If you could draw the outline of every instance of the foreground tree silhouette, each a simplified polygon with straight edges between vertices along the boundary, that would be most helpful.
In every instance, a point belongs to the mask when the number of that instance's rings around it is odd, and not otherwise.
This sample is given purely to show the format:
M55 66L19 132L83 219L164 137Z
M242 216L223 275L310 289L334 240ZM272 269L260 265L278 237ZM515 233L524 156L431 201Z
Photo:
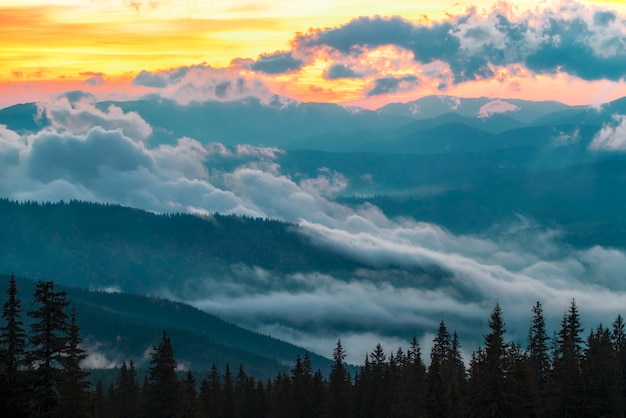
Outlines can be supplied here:
M79 418L91 416L91 408L93 401L92 396L89 390L92 383L87 380L89 373L82 370L79 363L87 357L86 351L80 347L82 340L79 334L80 328L76 322L76 310L73 308L70 315L70 322L68 330L67 346L61 362L63 366L59 387L59 393L60 397L58 409L58 415L65 417L74 417Z
M147 397L144 409L144 416L154 418L167 418L176 417L180 411L180 387L176 373L176 362L172 343L166 331L164 329L160 343L153 351L149 369L149 384L147 390Z
M449 416L447 393L447 384L446 361L449 357L452 343L451 337L448 331L444 321L441 321L438 330L437 336L434 338L430 356L431 360L426 380L426 409L428 417L439 418L443 418Z
M472 391L470 395L471 411L472 416L506 417L511 416L510 396L507 392L507 385L506 376L509 345L504 340L504 322L500 305L496 304L490 316L489 323L490 333L485 336L485 348L477 353L471 365L472 383Z
M531 366L535 375L535 380L538 390L542 391L547 380L547 375L550 368L550 361L548 345L549 338L546 331L545 321L543 315L543 309L541 304L538 300L532 309L533 315L532 322L528 337L528 352Z
M7 291L7 300L3 306L2 316L6 323L0 330L0 360L1 364L0 375L0 402L3 406L3 413L9 416L17 417L25 416L25 396L23 377L20 369L25 363L24 357L27 338L21 318L22 307L21 300L17 297L18 289L14 274L11 274Z
M349 374L344 365L346 354L339 339L333 351L333 360L329 377L326 394L326 401L324 415L326 417L349 417L351 409L351 379Z
M587 341L587 348L581 366L583 376L585 384L585 406L587 410L587 416L599 416L603 417L624 416L622 401L621 372L618 359L611 343L611 335L608 329L600 325L596 329L591 331Z
M52 281L39 281L36 286L33 303L37 308L27 313L35 320L31 326L31 333L29 341L31 349L27 356L29 363L35 368L31 399L32 403L32 415L40 417L51 417L58 403L58 391L63 375L62 365L65 359L68 342L69 322L65 310L69 304L65 291L57 292Z
M140 404L140 388L137 380L135 367L132 358L128 365L123 361L118 378L115 383L113 394L113 403L116 408L116 416L119 418L130 418L139 416Z
M576 303L572 299L569 309L565 312L561 322L561 328L558 332L555 342L553 366L548 375L547 394L550 398L546 406L551 416L573 417L582 416L584 409L584 384L581 373L581 362L583 350L582 346L583 342L581 335L583 331L580 321L580 317Z

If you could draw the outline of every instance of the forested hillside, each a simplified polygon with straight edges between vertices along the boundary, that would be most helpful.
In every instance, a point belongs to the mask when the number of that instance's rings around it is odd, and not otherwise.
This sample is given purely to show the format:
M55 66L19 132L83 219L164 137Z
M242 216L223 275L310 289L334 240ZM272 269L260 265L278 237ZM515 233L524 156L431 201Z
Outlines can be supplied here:
M138 367L147 367L146 350L157 343L164 327L178 343L178 360L185 368L200 371L208 371L213 363L222 369L227 364L243 364L248 372L259 378L270 378L279 370L287 369L296 356L305 354L302 348L240 327L188 305L159 298L133 294L93 291L56 284L58 289L66 293L77 313L77 323L81 328L85 346L92 356L88 364L92 367L110 367L132 358ZM23 278L17 278L20 297L26 307L32 306L36 282ZM327 373L330 365L329 360L311 352L313 365ZM7 283L10 276L0 275L0 283ZM5 303L5 295L1 294L0 302ZM29 318L24 318L24 322L29 325Z
M33 202L20 203L0 198L0 215L5 221L0 224L0 271L13 271L17 274L35 279L53 278L60 283L93 288L116 286L127 292L151 293L168 286L175 287L181 278L195 279L225 275L229 266L237 264L256 266L275 272L331 271L340 276L361 265L331 250L314 246L295 231L297 227L280 221L221 215L201 216L186 214L174 214L160 215L121 206L80 202L37 203Z

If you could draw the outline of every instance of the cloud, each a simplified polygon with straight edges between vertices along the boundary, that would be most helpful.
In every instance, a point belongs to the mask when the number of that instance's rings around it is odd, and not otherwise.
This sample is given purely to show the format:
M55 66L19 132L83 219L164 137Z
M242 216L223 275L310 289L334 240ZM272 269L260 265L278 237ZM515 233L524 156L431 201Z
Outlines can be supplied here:
M498 5L488 13L480 12L475 8L468 9L465 13L450 16L446 21L431 23L415 23L399 17L361 17L339 27L311 30L307 33L299 35L293 40L294 49L300 56L314 56L321 53L333 58L346 57L367 57L367 52L380 47L392 45L411 52L415 62L424 65L440 61L447 65L452 74L451 82L456 83L495 77L497 68L521 65L538 74L550 74L565 73L587 80L609 79L615 81L622 80L626 75L626 36L624 30L624 19L614 12L570 1L559 3L557 7L547 7L530 12L514 14L512 9ZM443 73L439 76L443 83L448 84Z
M135 85L150 87L159 88L164 88L169 84L170 80L168 76L162 73L156 73L145 70L143 70L133 79L132 83Z
M509 112L513 112L518 111L520 107L512 104L500 99L496 99L487 103L482 106L477 113L477 117L483 119L489 118L495 114L501 114Z
M238 100L253 96L258 98L265 102L269 102L274 95L270 93L268 88L263 81L252 76L241 74L240 68L235 67L231 69L218 69L203 64L187 67L183 67L157 72L141 71L133 80L134 85L153 88L156 94L164 98L172 99L182 105L186 105L192 102L221 101L231 101Z
M594 137L592 141L589 145L590 150L601 151L626 152L626 115L616 115L618 114L612 116L612 122L604 124L599 132Z
M257 60L250 64L250 69L267 74L281 74L299 70L304 65L304 61L293 57L292 52L284 52L279 51L269 54L263 54L258 57Z
M562 131L558 131L556 135L552 139L556 145L560 146L573 144L578 143L581 139L580 130L577 126L573 131L569 132Z
M377 79L374 81L374 85L370 90L366 92L366 96L372 96L390 94L400 91L410 91L414 86L419 85L419 79L413 75L407 75L399 77L386 77Z
M93 105L82 100L91 96L74 93L69 96L74 100L71 101L65 98L61 98L52 102L38 104L40 113L44 113L49 120L52 129L69 132L73 134L85 134L93 127L100 127L107 130L121 129L124 134L130 137L143 140L147 139L152 133L152 128L135 112L124 113L121 108L111 104L106 110L100 110Z
M324 74L324 77L327 79L355 78L361 78L364 76L356 72L347 66L343 64L334 64L328 68Z

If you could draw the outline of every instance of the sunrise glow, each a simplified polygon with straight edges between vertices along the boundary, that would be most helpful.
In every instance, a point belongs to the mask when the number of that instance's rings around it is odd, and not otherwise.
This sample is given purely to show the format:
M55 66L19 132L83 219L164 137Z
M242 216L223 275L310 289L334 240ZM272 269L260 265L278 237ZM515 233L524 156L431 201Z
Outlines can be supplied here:
M414 27L427 29L451 21L456 36L463 36L463 25L472 24L492 39L475 42L477 38L466 37L476 45L461 45L459 51L478 57L488 41L504 52L509 46L496 44L502 34L490 33L490 21L498 12L513 22L528 22L541 28L543 16L550 14L586 20L591 26L596 12L618 13L619 18L603 29L598 39L596 55L621 53L605 49L601 36L624 36L624 15L626 7L622 1L498 2L480 0L471 3L398 1L388 2L349 0L340 2L324 0L314 2L256 1L74 1L0 1L0 106L46 99L68 89L84 90L103 98L132 98L161 87L138 84L136 78L143 70L155 74L198 65L263 83L269 91L304 101L338 102L372 108L391 101L406 101L430 94L483 95L541 100L549 98L575 104L603 101L626 95L626 85L621 77L588 76L567 70L562 64L549 69L532 68L514 57L503 63L488 62L483 69L466 77L450 68L467 58L418 59L403 40L391 38L380 45L367 45L368 36L386 37L384 30L375 27L374 19L394 19ZM343 51L322 42L304 43L321 33L343 28L358 53ZM347 34L350 22L367 17L372 24L355 25L354 33ZM394 88L378 91L380 80L393 80Z

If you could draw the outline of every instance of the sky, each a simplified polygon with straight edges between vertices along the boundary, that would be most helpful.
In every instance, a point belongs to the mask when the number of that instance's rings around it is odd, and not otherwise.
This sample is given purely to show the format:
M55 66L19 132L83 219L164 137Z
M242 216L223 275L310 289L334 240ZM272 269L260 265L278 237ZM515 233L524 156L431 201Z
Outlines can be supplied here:
M624 1L531 1L497 2L478 0L473 2L396 0L391 2L348 0L319 0L314 2L234 0L226 2L191 0L184 1L102 0L65 1L57 0L0 0L0 107L23 102L48 100L67 90L86 90L99 98L125 100L160 91L182 80L181 74L190 68L207 70L196 78L210 78L215 73L263 86L264 90L303 101L331 102L375 108L389 102L405 102L430 94L559 100L569 104L599 104L626 95L626 26Z

